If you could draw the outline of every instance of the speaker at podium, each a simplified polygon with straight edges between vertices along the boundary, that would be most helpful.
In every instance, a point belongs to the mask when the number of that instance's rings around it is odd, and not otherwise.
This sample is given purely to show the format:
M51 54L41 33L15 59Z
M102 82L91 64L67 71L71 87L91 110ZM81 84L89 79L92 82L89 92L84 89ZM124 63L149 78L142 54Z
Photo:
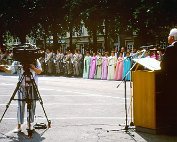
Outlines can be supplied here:
M174 124L177 124L177 120L174 120L173 114L174 115L176 115L176 110L170 107L174 107L174 103L172 106L171 103L174 97L166 95L164 90L165 82L165 76L161 71L160 65L160 61L157 60L152 58L142 58L140 59L133 59L136 64L136 65L132 71L133 93L133 108L134 124L136 128L137 131L140 131L155 134L172 134L175 130L172 129L177 128ZM176 107L177 109L177 104Z

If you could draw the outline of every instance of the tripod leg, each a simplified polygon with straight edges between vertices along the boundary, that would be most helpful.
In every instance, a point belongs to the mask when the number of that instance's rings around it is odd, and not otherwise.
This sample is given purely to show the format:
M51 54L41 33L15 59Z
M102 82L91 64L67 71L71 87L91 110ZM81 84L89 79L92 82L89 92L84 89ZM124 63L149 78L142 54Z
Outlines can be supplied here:
M33 129L31 129L31 121L33 121L32 118L33 120L32 116L33 118L32 113L33 109L32 106L33 102L32 104L32 99L30 98L28 98L27 103L27 107L28 117L27 121L28 127L27 131L28 133L28 137L31 138L32 138L33 133Z
M20 87L21 83L21 78L19 82L18 82L16 87L9 101L6 106L6 108L0 120L0 124L1 123L3 118L9 107L12 101L12 99L13 101L16 94Z
M33 78L32 80L32 85L34 88L35 94L37 94L38 99L41 105L46 118L48 123L48 126L50 129L51 125L51 121L49 120L43 105L43 101L38 89L38 88Z
M27 108L28 116L27 121L29 129L28 127L29 131L31 129L30 125L31 126L30 122L31 120L31 112L32 106L31 108L32 101L31 103L31 98L30 97L32 96L28 96L32 94L28 91L30 90L25 91L27 92L27 100L26 98ZM26 88L26 89L30 89L28 88L30 87Z

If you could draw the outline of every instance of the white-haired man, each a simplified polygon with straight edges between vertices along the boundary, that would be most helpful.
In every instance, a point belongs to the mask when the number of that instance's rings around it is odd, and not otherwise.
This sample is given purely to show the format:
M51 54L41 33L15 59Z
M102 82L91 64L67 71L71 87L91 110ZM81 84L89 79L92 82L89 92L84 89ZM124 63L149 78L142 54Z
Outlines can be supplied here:
M161 69L163 74L164 79L163 84L164 94L159 96L159 99L163 100L160 105L161 105L161 109L163 110L163 115L164 121L163 123L164 127L168 128L169 131L172 135L173 133L177 134L177 130L176 132L177 126L177 113L176 109L177 99L177 76L177 29L175 28L173 28L170 32L168 38L168 43L170 44L166 49L162 59L161 65Z
M161 65L162 70L168 75L171 75L171 73L175 73L177 69L174 67L174 63L177 63L177 29L175 28L171 30L168 37L168 42L170 45L166 48L165 53L163 57L163 59Z

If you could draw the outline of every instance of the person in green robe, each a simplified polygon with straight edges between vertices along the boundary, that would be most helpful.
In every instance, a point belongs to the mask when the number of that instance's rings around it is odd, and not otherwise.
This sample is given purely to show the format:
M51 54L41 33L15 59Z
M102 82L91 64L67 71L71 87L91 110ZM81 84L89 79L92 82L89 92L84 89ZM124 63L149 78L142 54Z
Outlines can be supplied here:
M88 51L87 51L85 56L84 59L84 65L83 74L83 78L88 79L89 77L90 63L91 57Z

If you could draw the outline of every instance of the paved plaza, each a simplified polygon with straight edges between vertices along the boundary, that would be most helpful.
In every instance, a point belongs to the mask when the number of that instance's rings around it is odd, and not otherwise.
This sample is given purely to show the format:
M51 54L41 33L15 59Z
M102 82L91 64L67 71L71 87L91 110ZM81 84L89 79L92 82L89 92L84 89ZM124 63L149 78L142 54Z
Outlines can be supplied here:
M17 103L13 100L5 116L0 125L0 142L41 142L39 141L48 142L120 142L168 142L177 142L177 137L158 135L152 135L150 134L137 132L133 129L129 129L128 133L124 132L125 116L125 108L124 87L124 83L121 83L120 87L116 88L120 81L95 80L91 80L79 78L51 77L41 76L39 78L39 90L42 98L44 102L44 107L48 116L52 123L50 129L42 130L35 130L32 138L30 140L27 136L26 127L26 123L23 125L21 133L13 133L17 123L16 117ZM12 95L16 85L18 79L17 76L7 76L2 74L0 77L0 118L4 111L7 103ZM37 102L35 123L46 123L46 120L40 104ZM127 82L127 95L128 117L128 125L131 121L131 108L130 104L131 100L131 95L130 84L131 83Z

